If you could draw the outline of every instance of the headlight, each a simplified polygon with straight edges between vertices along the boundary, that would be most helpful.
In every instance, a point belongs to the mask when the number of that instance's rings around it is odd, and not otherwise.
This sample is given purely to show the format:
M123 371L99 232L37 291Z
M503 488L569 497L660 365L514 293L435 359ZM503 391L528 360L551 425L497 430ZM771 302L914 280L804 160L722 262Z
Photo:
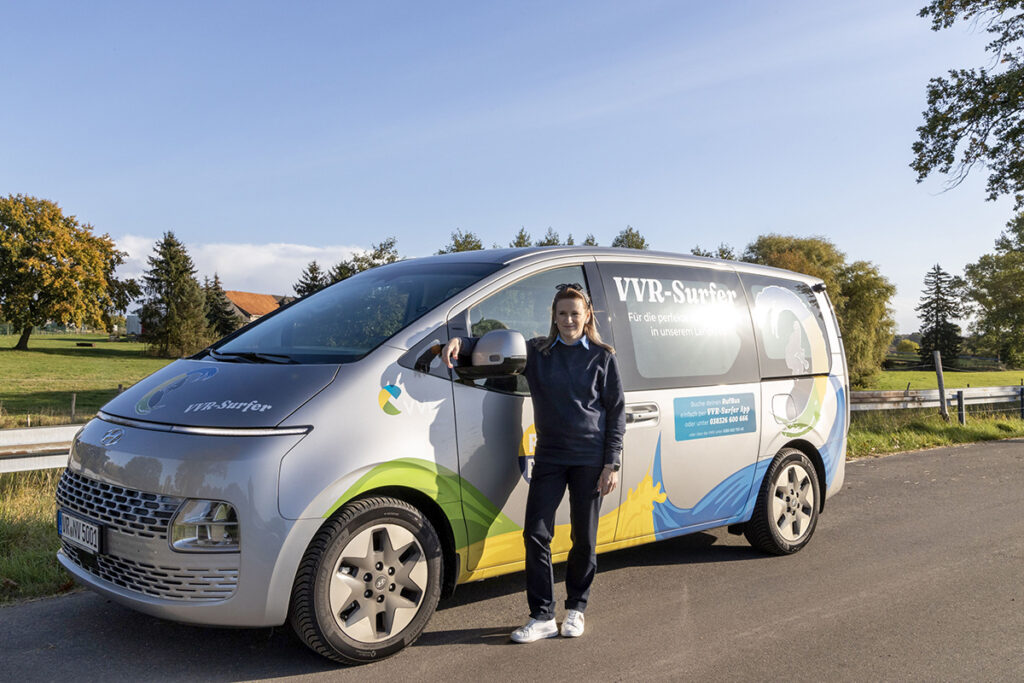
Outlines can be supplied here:
M184 552L238 552L240 537L236 511L230 504L221 501L188 499L180 508L172 523L169 541L172 549Z

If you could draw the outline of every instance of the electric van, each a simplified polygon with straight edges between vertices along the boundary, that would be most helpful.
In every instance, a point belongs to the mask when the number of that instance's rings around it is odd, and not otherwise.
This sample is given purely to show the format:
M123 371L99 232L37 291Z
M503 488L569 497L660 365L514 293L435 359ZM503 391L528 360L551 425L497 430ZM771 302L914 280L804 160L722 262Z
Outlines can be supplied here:
M751 545L777 555L796 552L810 541L826 499L842 487L849 416L847 368L837 322L821 279L739 262L612 248L558 247L475 251L408 260L365 271L267 315L190 358L177 360L115 397L76 435L57 493L60 562L78 582L124 605L161 618L208 625L261 628L289 623L313 650L342 663L363 663L391 655L416 640L440 600L461 584L523 569L522 525L536 438L530 394L522 375L527 339L548 334L557 284L582 283L592 300L599 332L616 350L626 397L627 422L619 487L602 501L598 538L600 553L721 526L745 534ZM438 355L445 342L454 335L480 337L470 365L449 370ZM555 562L564 560L570 543L567 502L562 502L552 549Z

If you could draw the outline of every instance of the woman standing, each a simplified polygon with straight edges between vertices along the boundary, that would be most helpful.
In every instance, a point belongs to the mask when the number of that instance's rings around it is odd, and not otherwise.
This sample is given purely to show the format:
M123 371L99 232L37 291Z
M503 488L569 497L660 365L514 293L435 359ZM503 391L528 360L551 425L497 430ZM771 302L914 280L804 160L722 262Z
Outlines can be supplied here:
M559 635L555 617L554 584L550 547L554 531L555 511L569 488L572 547L567 558L565 615L560 634L576 638L584 633L584 613L596 569L596 539L601 498L617 488L625 423L624 396L614 350L602 341L596 329L591 302L579 283L559 285L552 304L550 335L529 341L525 374L532 398L537 439L525 516L526 578L530 620L510 635L513 642L526 643ZM441 354L450 369L454 357L471 352L475 339L452 338Z

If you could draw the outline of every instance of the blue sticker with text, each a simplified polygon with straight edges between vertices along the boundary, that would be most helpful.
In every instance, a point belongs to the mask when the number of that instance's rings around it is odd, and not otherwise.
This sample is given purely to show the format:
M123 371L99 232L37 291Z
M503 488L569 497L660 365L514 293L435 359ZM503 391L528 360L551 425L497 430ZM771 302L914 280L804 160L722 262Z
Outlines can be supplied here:
M756 431L755 398L753 393L719 395L678 398L674 399L675 435L676 441L680 441L751 432Z

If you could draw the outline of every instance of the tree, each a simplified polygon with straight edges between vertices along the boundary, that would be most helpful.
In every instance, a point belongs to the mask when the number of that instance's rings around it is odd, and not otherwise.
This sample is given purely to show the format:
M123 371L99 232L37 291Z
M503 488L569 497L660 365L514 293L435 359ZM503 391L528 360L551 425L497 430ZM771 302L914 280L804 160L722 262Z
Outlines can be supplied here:
M530 247L532 243L530 234L522 226L508 246L511 248L524 247Z
M131 279L120 281L114 277L115 268L122 263L126 254L117 250L109 235L95 236L89 224L82 224L73 216L65 216L59 206L52 201L19 194L0 198L0 315L21 334L14 348L25 351L33 328L51 321L79 326L84 323L109 326L111 317L122 311L139 292L138 285Z
M896 347L897 352L909 354L918 354L920 347L918 343L908 338L898 340Z
M333 284L365 270L382 265L397 262L401 259L396 247L397 241L396 237L388 237L378 244L373 244L372 248L368 251L355 254L349 259L340 262L334 266L328 275L329 284Z
M889 303L896 289L870 262L860 261L848 264L844 253L822 236L806 238L770 234L760 236L744 250L741 260L788 269L821 278L825 283L830 298L835 308L845 347L851 381L856 386L867 386L879 370L896 328Z
M966 295L969 311L976 316L971 326L975 339L971 341L981 351L992 354L1015 367L1024 367L1024 213L1011 220L1008 230L995 241L995 253L984 255L976 262L965 267Z
M296 295L301 298L316 292L325 287L329 284L328 278L328 274L322 270L316 260L312 260L306 267L301 274L298 282L293 285L293 289Z
M544 236L535 242L535 246L541 247L548 246L557 246L561 244L560 236L549 226Z
M699 245L695 246L691 251L692 255L729 260L736 260L737 256L734 249L722 241L715 251L701 249Z
M451 242L445 247L439 250L436 254L443 254L467 251L482 250L483 246L482 242L477 235L470 231L463 232L460 228L451 233Z
M973 168L980 166L988 172L987 189L989 201L1006 194L1014 197L1016 212L1024 210L1024 67L1024 17L1022 0L933 0L919 12L919 16L931 19L932 29L936 31L952 27L958 20L982 26L994 38L984 49L992 56L988 67L949 70L948 77L931 78L927 88L927 109L923 112L924 124L917 128L919 139L912 145L915 157L911 167L917 172L920 183L933 171L948 176L948 187L954 187L962 182Z
M951 322L962 315L963 282L943 270L937 263L925 276L925 285L919 305L914 308L920 314L922 338L918 352L922 362L929 364L933 363L933 352L937 350L941 353L945 365L955 364L961 345L961 332L959 326Z
M225 336L240 328L245 322L237 312L224 291L218 275L215 271L213 279L205 278L203 288L205 300L207 323L212 334L216 339Z
M599 246L595 236L591 233L588 233L582 244L582 245L587 246Z
M192 260L183 244L169 230L154 247L154 253L148 259L149 269L143 277L144 302L138 312L143 329L143 336L155 349L158 354L164 356L184 356L194 354L210 342L205 309L205 296L196 278Z
M631 226L627 225L613 240L611 244L612 247L646 250L649 246L645 238L635 229Z

